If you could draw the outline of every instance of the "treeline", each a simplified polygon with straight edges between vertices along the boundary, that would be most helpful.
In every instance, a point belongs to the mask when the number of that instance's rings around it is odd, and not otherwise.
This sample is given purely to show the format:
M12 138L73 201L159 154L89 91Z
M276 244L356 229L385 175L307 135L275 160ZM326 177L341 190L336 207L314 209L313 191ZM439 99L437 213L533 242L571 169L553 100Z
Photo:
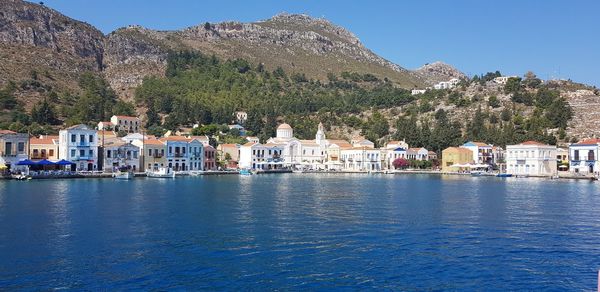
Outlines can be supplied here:
M232 113L238 110L243 110L249 113L248 121L245 126L259 136L266 137L273 135L279 117L294 119L299 116L305 117L320 112L339 115L353 113L358 113L371 108L386 108L408 104L414 99L407 90L396 88L386 80L381 80L370 74L345 73L339 78L333 74L329 74L329 82L310 79L301 73L287 73L281 67L269 72L261 63L255 66L241 59L223 61L213 56L207 56L197 52L177 52L169 55L165 78L147 78L136 91L136 102L148 108L149 115L147 126L155 128L174 129L180 126L195 124L228 123L232 121ZM299 126L297 131L302 132L301 125L294 125ZM369 84L368 89L364 85L365 81ZM159 118L166 114L164 121Z

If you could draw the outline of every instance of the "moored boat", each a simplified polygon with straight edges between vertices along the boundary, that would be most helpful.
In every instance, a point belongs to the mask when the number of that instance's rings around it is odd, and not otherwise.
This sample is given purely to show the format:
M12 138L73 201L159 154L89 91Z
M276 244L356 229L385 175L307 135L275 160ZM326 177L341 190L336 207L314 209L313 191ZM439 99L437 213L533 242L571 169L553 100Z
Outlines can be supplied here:
M130 180L131 179L134 177L133 173L129 171L118 171L120 172L113 173L113 178L118 179Z
M175 178L175 173L171 168L161 167L156 170L148 171L147 172L147 177L156 178Z
M506 173L499 173L495 176L498 177L512 177L512 174Z
M248 169L242 169L239 171L240 175L252 175L252 172Z

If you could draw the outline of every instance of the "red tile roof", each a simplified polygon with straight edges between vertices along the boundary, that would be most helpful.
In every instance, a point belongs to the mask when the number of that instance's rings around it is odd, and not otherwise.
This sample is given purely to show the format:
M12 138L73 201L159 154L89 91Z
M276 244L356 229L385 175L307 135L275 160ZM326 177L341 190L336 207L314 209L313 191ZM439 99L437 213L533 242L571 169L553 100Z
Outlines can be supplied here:
M593 139L586 139L581 141L574 145L589 145L598 144L600 143L600 139L596 138L591 138Z

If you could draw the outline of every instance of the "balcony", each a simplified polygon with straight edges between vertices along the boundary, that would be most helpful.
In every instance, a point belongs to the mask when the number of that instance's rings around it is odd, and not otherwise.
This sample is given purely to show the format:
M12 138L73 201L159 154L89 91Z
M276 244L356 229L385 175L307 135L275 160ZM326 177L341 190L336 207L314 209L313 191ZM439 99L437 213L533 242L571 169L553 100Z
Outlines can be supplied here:
M156 159L161 158L164 156L161 154L154 154L149 156L152 158L158 158Z
M31 158L32 160L43 159L48 159L49 157L49 155L43 154L39 154L37 155L32 155Z
M185 157L185 153L174 153L173 156L174 157L178 158Z

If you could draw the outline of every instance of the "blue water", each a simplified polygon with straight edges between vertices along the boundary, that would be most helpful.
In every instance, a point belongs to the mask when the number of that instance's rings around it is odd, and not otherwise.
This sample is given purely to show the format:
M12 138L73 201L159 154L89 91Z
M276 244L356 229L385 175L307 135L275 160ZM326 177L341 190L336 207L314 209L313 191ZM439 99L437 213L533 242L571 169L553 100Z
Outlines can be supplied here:
M284 174L280 175L229 176L168 179L138 179L126 181L92 179L21 182L0 180L0 286L3 290L26 289L124 290L128 289L181 290L213 289L234 290L306 290L343 288L360 289L430 290L594 290L597 285L597 272L600 267L600 183L533 179L510 179L415 175L332 175Z

